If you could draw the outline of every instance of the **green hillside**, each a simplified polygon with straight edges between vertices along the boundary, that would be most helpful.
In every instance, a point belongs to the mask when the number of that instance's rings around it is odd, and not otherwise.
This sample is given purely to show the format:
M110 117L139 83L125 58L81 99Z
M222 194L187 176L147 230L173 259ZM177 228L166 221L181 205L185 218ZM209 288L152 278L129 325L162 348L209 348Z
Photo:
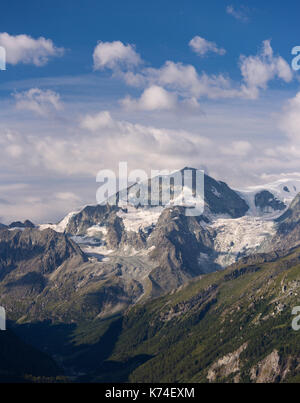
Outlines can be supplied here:
M128 380L134 382L266 382L283 382L300 381L300 333L292 329L292 308L300 304L300 248L291 251L287 256L275 259L273 255L254 258L255 264L244 263L236 265L224 271L204 276L199 281L191 283L172 294L133 308L123 318L122 330L109 359L110 364L114 363L116 368L122 363L130 362L137 357L146 357L145 362L135 368L128 376ZM106 371L95 372L92 380L105 381L110 375L106 367Z

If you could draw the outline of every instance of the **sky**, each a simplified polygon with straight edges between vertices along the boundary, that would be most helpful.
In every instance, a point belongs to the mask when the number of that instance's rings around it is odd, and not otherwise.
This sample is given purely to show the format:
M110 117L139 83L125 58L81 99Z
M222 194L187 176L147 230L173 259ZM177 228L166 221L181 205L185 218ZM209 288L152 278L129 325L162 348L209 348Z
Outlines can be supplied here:
M6 51L6 71L0 71L0 222L29 219L37 223L58 221L67 213L87 204L96 204L96 174L103 169L111 169L118 173L118 162L127 161L129 170L142 169L148 171L166 169L171 171L188 166L203 169L210 175L236 188L265 183L287 176L300 174L300 108L299 71L292 70L292 49L300 44L300 32L298 20L300 5L297 0L227 0L151 0L69 0L5 1L1 3L0 26L0 45Z

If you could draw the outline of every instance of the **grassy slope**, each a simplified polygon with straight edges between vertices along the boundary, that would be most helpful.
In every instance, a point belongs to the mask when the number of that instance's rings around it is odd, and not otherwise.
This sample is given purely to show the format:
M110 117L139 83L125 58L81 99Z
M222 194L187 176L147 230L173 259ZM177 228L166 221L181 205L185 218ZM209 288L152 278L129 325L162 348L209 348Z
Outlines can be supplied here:
M123 328L110 359L116 362L125 362L139 356L148 357L146 362L138 367L130 373L128 380L138 382L207 382L207 373L212 364L227 354L234 352L245 343L248 343L247 349L240 354L240 381L250 381L250 369L275 350L279 351L281 364L289 362L289 371L284 381L300 380L299 372L296 368L300 359L299 333L293 331L291 327L292 318L291 311L294 306L300 305L300 249L296 249L287 256L276 261L248 267L239 266L206 276L176 292L143 305L134 307L123 319ZM216 381L230 381L234 378L234 373L225 379L217 378ZM99 376L95 373L94 380L104 380L103 375Z

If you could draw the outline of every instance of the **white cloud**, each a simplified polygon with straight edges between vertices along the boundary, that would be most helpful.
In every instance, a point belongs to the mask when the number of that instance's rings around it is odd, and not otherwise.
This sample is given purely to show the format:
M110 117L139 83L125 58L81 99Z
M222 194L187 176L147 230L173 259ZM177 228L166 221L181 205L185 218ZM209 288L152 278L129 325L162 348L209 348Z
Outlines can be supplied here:
M189 131L158 128L152 126L139 124L121 120L113 119L109 112L105 111L96 114L83 117L81 121L81 127L85 127L85 131L78 129L72 131L69 136L53 135L26 134L14 133L9 132L1 134L0 141L1 150L5 156L0 163L0 170L4 171L4 167L12 167L15 173L26 171L27 176L35 172L43 173L48 177L55 173L61 176L75 175L95 177L99 169L110 167L119 161L126 160L130 163L134 163L135 167L152 168L159 167L173 169L186 165L190 159L191 154L202 151L211 146L211 141L204 136ZM7 150L16 145L20 147L21 153L11 153L9 156Z
M77 195L72 192L59 192L55 194L55 196L58 200L67 201L79 202L80 200L80 199Z
M231 15L232 16L236 19L242 22L247 22L249 19L248 15L249 11L245 6L241 6L240 9L236 9L233 5L229 5L226 9L227 14Z
M290 100L289 100L284 109L284 112L282 116L280 121L280 125L281 129L285 132L290 141L293 145L297 145L299 155L300 153L299 147L300 143L300 92L298 92L296 96Z
M109 112L107 111L102 111L94 115L86 115L81 121L81 127L90 131L97 131L97 130L115 126L114 125L114 122Z
M75 211L81 206L82 200L74 192L53 192L54 189L46 189L30 184L20 184L20 189L7 189L5 193L8 201L0 199L1 210L0 213L0 222L7 224L17 220L24 221L25 219L29 219L36 224L52 222L57 222L68 213L71 211ZM69 183L65 183L61 186L69 187Z
M132 71L128 71L120 74L128 85L145 88L153 86L158 86L172 92L183 99L194 99L198 100L202 98L215 99L227 99L234 98L255 99L259 97L260 91L266 89L271 80L278 79L288 83L293 79L293 73L288 63L280 56L274 55L270 40L263 41L262 49L256 56L240 56L240 66L242 78L241 82L234 82L227 76L223 74L213 75L215 74L198 73L196 69L193 65L187 65L179 62L167 61L161 68L146 68L136 73Z
M269 117L274 111L273 101L264 99L248 107L246 103L234 100L222 103L208 103L206 116L193 115L191 119L187 119L180 114L174 114L173 119L165 118L165 114L154 114L149 117L145 114L131 114L127 111L119 110L112 114L107 111L93 113L99 104L99 98L96 103L86 105L74 103L65 105L65 120L57 121L55 128L42 120L24 120L11 131L4 131L2 127L14 126L15 112L11 111L10 122L7 121L8 111L2 111L0 130L0 171L1 183L16 183L29 181L30 188L7 191L4 198L7 202L1 209L1 215L5 221L28 218L36 222L53 221L62 217L65 213L75 210L83 204L95 203L95 195L98 186L94 180L99 169L111 168L117 172L118 161L128 161L129 169L167 169L172 170L187 166L199 168L207 167L209 174L232 185L251 183L256 183L255 178L265 172L285 172L288 168L295 170L299 159L278 150L276 156L268 156L263 153L270 138L269 144L279 144L275 121ZM81 113L85 113L79 122L76 118ZM34 189L30 185L38 178Z
M100 70L106 68L112 69L112 70L125 67L123 68L129 69L140 64L141 63L141 59L139 55L135 50L134 46L130 44L124 45L121 41L107 42L102 42L100 41L94 50L93 56L94 68L96 70Z
M149 68L144 70L136 75L135 80L133 79L134 75L131 73L128 81L128 75L125 75L125 79L129 85L132 83L142 85L144 86L155 85L163 87L168 90L175 91L180 96L184 98L198 98L206 97L211 99L222 98L229 98L238 96L239 92L238 89L233 88L230 79L221 74L217 75L208 75L205 73L198 74L198 73L194 66L181 63L176 63L168 60L161 68Z
M33 88L29 90L21 93L15 93L14 95L16 102L16 108L20 110L28 110L33 112L41 116L46 116L50 115L54 111L60 111L63 107L62 103L61 103L59 94L58 94L51 90L42 90L37 88Z
M200 105L196 97L185 97L182 99L178 96L176 92L172 92L168 91L162 87L157 85L152 85L145 89L139 98L135 99L129 96L126 97L120 101L120 102L124 109L131 111L145 111L149 112L160 111L169 111L176 112L176 114L179 110L181 114L186 114L193 113L197 112L198 115L203 113L200 108Z
M252 150L253 148L251 144L247 141L234 141L229 145L231 146L226 146L222 148L221 152L226 155L231 155L239 157L244 157L248 155Z
M177 105L177 96L174 94L167 91L163 88L156 85L154 85L149 87L142 93L141 97L137 100L130 98L132 97L127 97L121 101L122 105L127 109L140 110L150 111L161 110L169 110L174 109Z
M250 98L257 98L261 89L266 89L269 81L276 79L276 78L281 79L287 83L291 82L293 78L293 74L291 69L287 62L280 56L274 56L273 50L271 46L270 40L265 40L261 51L258 55L249 57L241 56L240 61L241 74L242 74L244 83L242 86L242 92Z
M36 39L24 34L14 36L4 32L0 34L0 45L6 49L6 62L10 64L15 65L19 63L29 64L33 64L37 66L42 66L48 63L50 58L55 57L62 56L65 49L56 47L51 40L43 37Z
M224 55L226 52L226 50L222 48L219 48L215 42L211 42L199 36L195 36L189 43L189 45L194 52L200 56L204 56L206 54L210 52L215 53L219 55Z
M132 70L121 72L119 60L112 64L115 74L121 75L140 88L140 94L137 99L129 98L129 106L136 110L162 111L177 111L180 105L180 113L173 113L172 120L169 113L131 113L127 110L114 108L112 114L104 109L108 108L106 95L91 90L95 83L93 77L88 88L81 84L82 98L74 97L70 104L64 104L64 119L53 119L49 122L29 116L24 119L6 104L1 108L0 141L1 156L0 163L0 177L8 182L15 178L19 181L39 177L40 181L35 194L28 194L25 201L21 191L15 205L7 204L1 215L17 215L21 218L32 217L36 221L41 217L51 217L58 212L73 210L73 205L78 206L77 191L81 198L87 197L86 188L90 191L87 203L93 203L96 189L95 176L100 168L115 168L119 161L128 161L130 169L175 169L185 166L208 167L208 173L231 184L248 183L264 172L276 172L296 169L299 155L299 142L289 140L300 136L297 117L300 113L297 99L291 101L285 112L284 131L290 135L284 138L278 131L272 115L280 100L267 97L250 104L239 99L257 96L275 77L288 82L291 77L289 68L284 60L275 55L268 40L258 55L250 56L244 66L251 60L255 69L257 61L264 65L262 81L256 81L254 73L247 69L239 82L233 82L228 76L200 73L194 66L168 61L159 68L141 68L137 70L135 65L124 65ZM44 109L37 93L31 94L27 91L19 96L19 106L43 115L58 111L56 98ZM196 106L203 99L226 99L226 102L206 102L206 115L202 116L195 112L188 120L184 115L182 106L187 104ZM39 192L46 191L50 178L54 178L51 198L38 198ZM275 152L267 154L265 150L274 145ZM53 81L51 88L56 89L58 83ZM5 195L10 204L14 197ZM286 149L276 147L281 142ZM4 131L7 126L11 131ZM82 119L77 121L82 113Z
M277 115L276 123L285 136L281 142L273 144L265 149L265 155L273 160L274 166L279 167L284 166L285 170L288 166L291 172L293 170L299 172L300 144L300 92L298 92L295 97L287 101L281 111Z

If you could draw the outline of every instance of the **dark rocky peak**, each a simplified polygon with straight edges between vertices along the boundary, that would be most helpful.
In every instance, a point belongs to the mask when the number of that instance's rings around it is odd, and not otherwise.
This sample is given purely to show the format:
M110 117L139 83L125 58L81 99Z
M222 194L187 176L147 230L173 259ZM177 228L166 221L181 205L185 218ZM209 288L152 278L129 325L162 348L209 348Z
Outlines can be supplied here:
M38 229L25 228L24 230L4 230L0 232L0 269L9 267L12 269L21 264L32 271L36 270L44 273L51 272L61 265L65 261L70 258L78 257L78 262L83 262L87 260L86 256L76 244L65 235L58 233L51 229L47 229L42 231Z
M70 218L66 228L65 232L72 235L77 235L84 234L87 229L94 225L99 225L103 224L109 219L111 215L115 215L119 208L116 206L104 205L106 206L98 205L93 206L87 206L82 210L78 213L74 215Z
M272 212L272 210L277 211L281 211L285 210L287 206L286 207L285 203L276 198L270 191L264 190L255 195L255 206L263 212Z
M16 228L35 228L35 226L31 221L27 220L26 219L23 223L19 221L13 222L7 227L11 229Z
M227 214L233 218L239 218L245 215L248 211L249 207L245 200L240 197L238 193L233 190L224 182L217 181L206 174L204 179L205 189L205 211L209 211L213 214Z
M300 193L299 193L292 202L286 212L282 215L276 220L279 224L279 228L282 232L286 229L291 229L298 225L300 221Z

